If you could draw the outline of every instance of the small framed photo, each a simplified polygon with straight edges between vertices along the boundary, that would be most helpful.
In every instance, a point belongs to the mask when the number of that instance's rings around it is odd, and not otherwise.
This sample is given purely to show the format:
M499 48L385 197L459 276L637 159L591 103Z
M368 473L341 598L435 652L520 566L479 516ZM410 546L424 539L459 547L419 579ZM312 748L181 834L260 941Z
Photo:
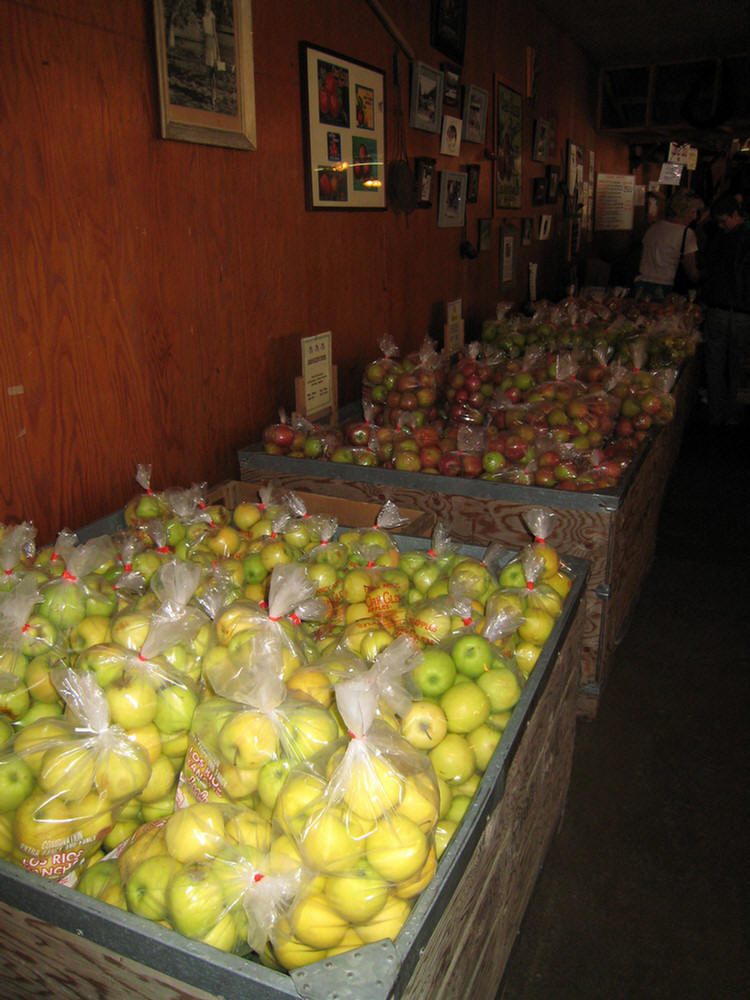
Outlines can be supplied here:
M460 150L462 127L462 120L446 114L443 118L440 151L441 155L455 156L459 156Z
M425 131L440 134L443 98L444 79L442 72L436 70L424 63L416 62L412 65L410 105L410 127Z
M464 141L481 144L485 143L487 117L489 102L489 92L473 84L464 88L463 117L464 126L463 133Z
M532 198L533 204L538 205L546 203L547 193L547 181L546 177L533 179Z
M466 166L467 180L467 190L466 197L467 203L476 203L478 200L479 185L480 169L480 164L470 164Z
M521 221L521 243L524 247L530 245L532 241L533 231L533 221L532 217L524 217Z
M492 244L492 220L489 218L483 218L478 220L478 245L479 251L487 251L491 250Z
M552 203L556 202L559 188L560 174L560 167L556 166L548 165L546 169L547 190L546 195L546 199L547 203Z
M539 240L548 240L551 232L551 226L552 218L551 214L544 214L539 217Z
M426 208L431 207L432 203L433 181L434 177L436 160L430 157L419 157L415 159L415 177L417 200L417 207Z
M457 107L459 103L460 79L460 73L456 68L445 63L441 63L441 69L443 73L444 83L443 104L448 107Z
M550 127L550 123L542 119L536 119L534 122L533 137L532 160L538 162L545 162L549 157Z
M463 227L465 218L466 194L467 176L465 172L459 171L442 171L440 175L440 190L438 216L438 226L442 228L449 227Z

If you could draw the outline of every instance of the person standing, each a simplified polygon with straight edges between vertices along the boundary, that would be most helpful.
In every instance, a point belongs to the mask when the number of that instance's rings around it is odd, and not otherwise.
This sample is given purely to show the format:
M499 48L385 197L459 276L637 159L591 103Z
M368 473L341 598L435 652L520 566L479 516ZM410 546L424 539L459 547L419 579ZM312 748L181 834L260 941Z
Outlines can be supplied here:
M697 196L681 189L668 200L665 218L654 223L647 229L643 237L639 272L635 280L634 297L640 300L661 301L672 291L678 270L681 266L690 281L695 284L699 275L697 261L698 244L695 231L691 226L705 206Z
M744 354L750 341L750 223L737 197L730 194L721 196L711 207L711 218L716 228L706 247L706 261L702 276L702 299L706 307L704 331L705 371L709 421L712 426L740 424L742 412L738 399Z

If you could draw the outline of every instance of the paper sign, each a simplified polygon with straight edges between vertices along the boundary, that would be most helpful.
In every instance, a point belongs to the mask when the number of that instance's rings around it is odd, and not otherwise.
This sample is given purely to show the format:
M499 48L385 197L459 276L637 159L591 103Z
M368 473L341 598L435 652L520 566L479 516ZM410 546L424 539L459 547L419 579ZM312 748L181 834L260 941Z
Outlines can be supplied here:
M682 164L666 162L661 167L659 178L659 184L678 186L680 183L684 167Z
M686 167L689 171L694 170L697 165L698 149L688 143L682 144L671 142L669 146L668 161L671 163L679 164Z
M633 228L633 210L635 179L633 175L597 174L595 217L595 230L629 230Z
M302 338L301 342L302 354L302 374L304 382L304 394L305 412L307 416L317 416L331 409L333 404L331 392L332 338L331 330L318 335Z
M460 321L462 312L462 299L458 299L447 302L446 311L447 321L449 324L456 321Z

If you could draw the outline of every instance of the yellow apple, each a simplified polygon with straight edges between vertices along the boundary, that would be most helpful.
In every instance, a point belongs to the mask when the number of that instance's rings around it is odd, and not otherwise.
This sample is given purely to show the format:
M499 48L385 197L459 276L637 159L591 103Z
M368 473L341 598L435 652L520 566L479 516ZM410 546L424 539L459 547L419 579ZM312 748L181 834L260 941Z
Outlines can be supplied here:
M96 766L96 753L89 741L81 741L77 743L60 744L47 750L43 756L37 780L41 788L53 795L58 795L65 801L76 802L90 792L93 786Z
M366 840L366 857L373 868L388 881L398 883L410 878L424 865L428 852L428 841L422 829L410 819L399 814L394 814L384 818L373 831Z
M402 798L397 808L398 813L410 819L428 835L438 820L440 801L440 794L435 776L431 769L417 772L405 779Z
M486 721L491 711L490 701L482 689L472 679L460 684L455 684L440 697L440 706L445 714L449 733L460 734L468 733Z
M313 948L300 941L292 931L289 921L285 917L280 919L273 933L272 945L274 955L283 968L292 970L325 958L327 954L327 949Z
M329 903L343 918L351 923L357 924L371 921L382 908L388 897L388 886L384 879L362 858L351 871L338 875L330 875L325 880L324 893Z
M135 670L128 673L103 690L109 707L111 722L126 730L140 729L154 720L157 708L157 695L153 684L144 671Z
M209 932L198 939L202 942L225 952L230 953L236 949L242 938L238 921L234 912L230 910L223 915Z
M357 933L364 943L373 943L386 939L394 940L406 921L411 910L411 903L407 900L402 899L390 894L388 899L374 919L366 923L357 925Z
M126 883L125 892L129 911L156 922L168 918L167 891L171 880L180 868L177 861L169 855L163 854L148 857L135 866Z
M528 599L523 621L519 626L517 631L522 641L533 643L539 647L543 646L550 634L555 622L553 615L543 608L532 605L532 599Z
M146 752L138 745L125 739L120 743L112 744L97 754L94 781L98 790L108 795L113 803L125 801L141 792L146 786L150 778L151 768Z
M183 865L217 855L226 835L224 813L218 805L210 803L197 803L176 811L167 821L165 827L165 842L168 853Z
M433 702L425 701L415 701L401 721L400 729L402 735L411 745L420 750L428 750L437 745L446 735L448 726L445 714L441 707Z
M13 817L12 826L14 843L24 855L43 857L48 854L58 851L66 842L70 826L70 811L62 800L42 791L35 791L18 806Z
M322 670L316 667L301 666L294 671L286 682L288 691L306 695L326 707L330 706L333 700L333 687L326 673Z
M364 943L362 939L353 927L349 927L340 942L336 947L326 951L326 957L330 958L356 949L361 947Z
M338 810L329 807L315 813L305 823L299 836L298 846L304 861L315 871L324 874L340 874L352 870L364 852L363 842L352 838L344 818Z
M151 774L145 786L139 793L139 797L142 802L150 804L165 798L175 790L178 777L178 771L171 759L161 753L151 764Z
M522 641L515 648L514 653L516 661L524 677L528 677L536 664L541 653L541 646L531 641Z
M286 721L289 733L290 750L298 760L308 759L324 749L338 738L338 726L336 720L329 710L314 702L300 701L287 702L286 713Z
M467 741L474 752L477 770L481 773L485 772L500 739L502 733L485 722L467 734Z
M458 785L469 778L474 771L476 764L474 752L463 735L449 732L441 743L428 752L438 778L442 778L450 786Z
M401 899L412 899L422 892L433 879L437 865L437 858L434 846L430 845L427 857L421 869L411 877L394 885L392 891L395 896Z
M126 733L129 740L143 748L149 760L152 764L162 753L162 738L159 730L154 723L150 723L142 727L130 731Z
M326 949L335 947L342 939L348 927L348 922L330 903L324 893L313 893L305 895L296 902L289 914L289 919L293 932L301 942L311 948Z
M315 801L321 798L325 789L325 781L311 772L301 770L291 772L279 792L273 810L273 818L283 832L290 833L293 826L299 828L299 823L295 822L307 812Z
M478 685L488 697L490 703L491 713L503 712L514 707L521 695L521 686L514 671L507 667L496 667L482 674L477 680Z
M434 832L434 839L436 855L439 860L456 831L458 824L455 820L444 817L439 820Z
M197 864L188 864L176 872L170 880L167 889L167 907L170 921L176 929L186 936L202 940L213 930L225 914L225 906L223 888L221 882L208 866Z
M268 760L278 756L278 739L276 730L269 716L261 712L249 709L236 712L228 718L220 730L218 738L218 750L226 761L244 770L260 767Z
M404 779L394 765L387 758L368 752L366 747L365 752L348 754L346 783L344 789L344 800L349 808L358 816L366 820L376 820L396 807L401 800L404 784ZM355 751L360 748L352 742L349 749Z
M254 810L244 809L230 816L225 822L225 836L227 841L237 845L250 846L266 853L270 850L272 842L271 824L259 816Z

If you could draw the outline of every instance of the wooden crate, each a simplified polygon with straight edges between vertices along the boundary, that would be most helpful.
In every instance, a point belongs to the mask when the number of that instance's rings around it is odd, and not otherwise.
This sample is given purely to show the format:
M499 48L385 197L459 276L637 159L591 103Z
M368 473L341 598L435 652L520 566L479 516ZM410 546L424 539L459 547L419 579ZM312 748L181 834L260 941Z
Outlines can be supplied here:
M266 454L260 445L238 451L241 480L258 484L276 483L281 489L310 490L320 495L381 503L389 499L398 505L428 511L446 525L452 539L477 545L495 541L516 549L531 540L521 516L532 506L541 506L555 511L550 542L561 552L587 559L592 566L585 598L585 617L580 673L579 715L592 719L596 713L615 646L624 633L654 552L658 518L667 481L680 447L686 416L695 396L695 364L686 365L675 386L675 419L649 437L618 487L594 493L578 493L509 484L321 462Z
M0 999L57 997L66 1000L223 1000L331 1000L446 1000L468 996L492 1000L549 844L560 819L568 789L575 734L577 675L584 615L581 603L589 565L573 557L573 585L563 611L529 679L462 824L441 859L435 878L416 901L413 911L395 941L383 941L285 975L189 939L0 860L0 916L5 931L0 939ZM404 538L398 547L425 547L424 539ZM481 551L467 545L463 550L474 556Z

